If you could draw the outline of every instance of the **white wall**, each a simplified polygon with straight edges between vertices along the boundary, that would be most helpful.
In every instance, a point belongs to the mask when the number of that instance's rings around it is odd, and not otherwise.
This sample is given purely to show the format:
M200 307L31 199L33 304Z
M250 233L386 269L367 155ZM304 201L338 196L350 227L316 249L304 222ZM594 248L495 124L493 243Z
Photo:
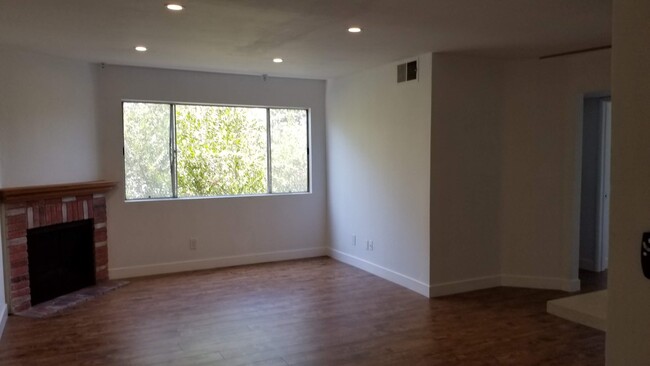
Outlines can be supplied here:
M501 121L503 105L503 62L484 58L433 54L433 74L431 155L431 295L436 296L499 285L500 260L499 211L501 198L501 152L502 148Z
M650 162L650 145L647 140L650 133L650 51L647 44L650 37L650 2L633 0L614 0L614 6L612 120L612 171L609 290L607 348L607 365L647 365L650 358L650 281L643 276L640 266L640 244L642 232L650 230L650 171L647 167Z
M6 187L98 180L98 139L96 127L95 102L96 69L89 64L0 46L0 126L0 164L2 168L2 180L0 186Z
M100 131L102 138L102 178L119 182L118 187L107 197L110 277L114 278L310 256L326 255L325 116L325 81L271 78L264 82L262 77L110 66L99 72L99 99ZM121 102L125 99L249 105L305 107L311 108L312 166L313 194L298 195L134 202L124 202ZM189 251L189 238L198 239L198 251Z
M507 285L560 288L566 290L577 290L579 231L581 130L583 99L585 93L609 91L610 87L610 51L601 51L544 60L514 61L506 64L502 146L502 194L500 219L503 283Z
M336 258L357 266L428 296L429 272L429 208L431 93L431 54L419 56L419 80L400 84L396 82L396 62L330 81L327 85L327 131L329 214L332 254ZM374 240L374 251L366 250L366 240ZM353 247L353 235L357 235L357 245Z
M478 57L440 54L433 55L433 73L431 154L431 292L434 296L500 285L575 290L579 287L578 272L581 148L583 100L585 93L610 91L610 51L602 51L548 60L497 60Z
M395 84L393 64L330 81L327 94L328 120L329 214L333 256L419 291L428 282L432 296L501 285L575 290L579 287L578 270L582 102L586 93L610 91L610 51L592 53L547 60L501 60L446 54L433 54L431 64L420 62L421 77L418 84ZM430 223L416 220L428 214L419 199L430 193ZM425 238L422 229L430 230L430 255L418 245ZM430 152L429 171L420 165L427 147ZM431 68L432 87L423 84L427 66ZM364 242L369 239L375 240L375 251L366 251ZM430 273L426 281L419 277L428 260ZM429 145L419 139L422 134L430 135ZM427 104L431 111L428 131L426 115ZM419 185L429 178L430 190ZM356 247L351 244L356 233L358 242ZM429 102L422 97L431 95Z
M98 179L98 141L95 110L95 68L88 64L61 58L0 46L0 187L36 185L94 180ZM6 320L5 282L3 278L0 282L0 334ZM4 277L4 262L0 250L0 277ZM0 248L2 248L2 237L0 233Z

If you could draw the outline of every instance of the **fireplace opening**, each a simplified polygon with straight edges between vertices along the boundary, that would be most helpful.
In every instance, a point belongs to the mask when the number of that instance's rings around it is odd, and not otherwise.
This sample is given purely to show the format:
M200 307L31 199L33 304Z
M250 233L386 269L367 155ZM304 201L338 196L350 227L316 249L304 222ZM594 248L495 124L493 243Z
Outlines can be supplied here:
M68 293L96 284L95 269L94 228L93 220L89 219L35 228L27 230L27 245L32 306L55 298Z

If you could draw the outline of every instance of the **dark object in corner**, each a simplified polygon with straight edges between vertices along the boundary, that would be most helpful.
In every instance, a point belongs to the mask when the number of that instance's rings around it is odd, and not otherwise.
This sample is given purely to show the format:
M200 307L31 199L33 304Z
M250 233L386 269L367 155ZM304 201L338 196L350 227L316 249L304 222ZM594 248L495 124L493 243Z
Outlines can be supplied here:
M642 269L644 274L646 278L650 279L650 232L645 232L647 233L643 233L641 249L641 259Z

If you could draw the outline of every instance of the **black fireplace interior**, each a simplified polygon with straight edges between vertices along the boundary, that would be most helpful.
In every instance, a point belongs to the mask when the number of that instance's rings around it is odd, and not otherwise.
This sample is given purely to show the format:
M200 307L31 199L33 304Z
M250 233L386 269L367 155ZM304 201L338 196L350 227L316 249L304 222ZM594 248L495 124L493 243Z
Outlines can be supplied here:
M32 306L55 298L60 296L95 284L94 235L93 219L29 229L27 233L28 256Z

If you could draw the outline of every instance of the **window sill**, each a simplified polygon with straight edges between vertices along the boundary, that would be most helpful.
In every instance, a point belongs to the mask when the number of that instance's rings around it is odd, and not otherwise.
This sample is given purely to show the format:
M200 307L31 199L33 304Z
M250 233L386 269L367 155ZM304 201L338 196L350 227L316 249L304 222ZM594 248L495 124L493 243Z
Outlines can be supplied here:
M211 196L189 197L165 198L157 198L135 199L124 200L125 203L135 203L158 202L192 201L202 200L225 199L260 198L280 197L295 196L300 196L311 195L313 192L299 192L297 193L285 193L263 194L246 195L226 196Z

